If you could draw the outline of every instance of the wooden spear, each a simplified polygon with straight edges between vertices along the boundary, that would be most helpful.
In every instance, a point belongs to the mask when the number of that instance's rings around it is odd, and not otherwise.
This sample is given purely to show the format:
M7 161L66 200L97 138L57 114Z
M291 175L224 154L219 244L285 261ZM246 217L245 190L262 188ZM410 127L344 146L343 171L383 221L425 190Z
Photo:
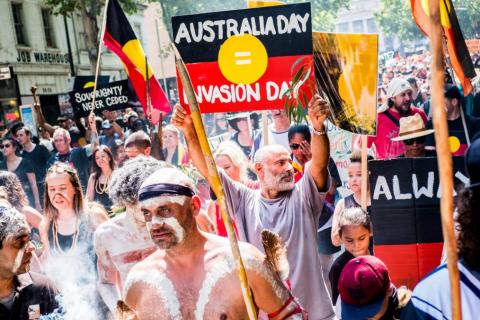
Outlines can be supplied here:
M441 212L442 228L447 254L447 263L451 289L452 319L457 320L461 320L461 300L456 240L454 232L453 215L454 206L453 199L453 166L451 152L449 147L447 118L444 107L445 106L444 89L444 59L442 43L443 33L440 18L440 13L439 0L429 0L431 33L430 39L432 51L431 70L432 91L433 123L435 130L435 135L437 155L437 159L442 190L441 205Z
M233 256L237 266L239 279L241 284L242 293L250 320L256 320L256 309L254 305L248 284L246 273L233 226L231 218L228 212L225 196L218 171L208 142L203 123L192 83L185 65L176 47L172 44L173 49L175 54L177 70L185 91L195 129L208 169L209 174L212 178L213 183L212 187L220 207L222 218L225 224Z

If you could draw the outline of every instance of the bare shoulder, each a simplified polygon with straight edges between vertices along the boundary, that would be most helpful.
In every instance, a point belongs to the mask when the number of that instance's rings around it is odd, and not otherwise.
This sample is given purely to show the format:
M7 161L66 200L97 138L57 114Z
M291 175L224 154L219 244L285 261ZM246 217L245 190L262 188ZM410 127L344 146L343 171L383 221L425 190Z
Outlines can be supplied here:
M207 251L217 256L228 257L232 257L232 252L229 240L227 238L209 234L206 236L208 240L207 245ZM254 246L246 242L238 241L240 253L244 262L248 261L252 264L263 263L265 260L265 256Z
M158 250L142 261L133 266L129 272L126 278L124 286L124 293L126 297L131 293L136 291L140 288L144 288L156 279L165 275L165 271L166 267L163 259L164 257L164 251Z
M100 237L107 236L113 232L117 233L124 225L125 215L127 213L123 213L110 219L100 224L97 228L95 232L95 237Z

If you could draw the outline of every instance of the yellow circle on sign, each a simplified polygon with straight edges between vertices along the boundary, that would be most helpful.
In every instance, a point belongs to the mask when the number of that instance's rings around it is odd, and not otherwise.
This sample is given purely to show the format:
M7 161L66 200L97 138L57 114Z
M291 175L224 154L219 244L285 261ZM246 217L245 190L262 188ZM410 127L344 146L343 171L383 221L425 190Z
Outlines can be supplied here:
M450 136L449 139L449 143L451 152L454 153L458 151L460 147L461 144L459 138L455 136Z
M222 45L219 51L218 62L220 70L224 77L231 82L237 84L250 84L256 82L266 71L268 64L268 56L265 48L262 42L255 36L248 34L229 37Z

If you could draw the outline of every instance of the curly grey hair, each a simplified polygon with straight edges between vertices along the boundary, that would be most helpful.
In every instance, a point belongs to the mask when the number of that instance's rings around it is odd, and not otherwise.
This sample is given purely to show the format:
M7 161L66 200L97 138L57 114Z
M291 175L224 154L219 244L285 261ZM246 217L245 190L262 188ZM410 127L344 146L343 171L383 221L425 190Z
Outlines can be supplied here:
M118 206L135 205L138 201L138 190L145 179L158 169L166 167L173 167L166 162L157 160L151 157L138 156L125 162L121 168L114 170L109 186L109 196L113 203Z
M3 248L4 241L14 238L19 235L23 232L29 232L29 228L24 215L17 210L13 207L4 204L0 204L0 249Z

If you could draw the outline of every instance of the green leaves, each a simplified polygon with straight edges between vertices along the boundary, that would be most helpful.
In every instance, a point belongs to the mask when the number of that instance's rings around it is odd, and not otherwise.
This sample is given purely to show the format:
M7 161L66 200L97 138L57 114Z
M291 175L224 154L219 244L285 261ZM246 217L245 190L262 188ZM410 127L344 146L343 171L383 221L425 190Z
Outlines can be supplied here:
M287 90L283 93L282 97L285 97L284 109L290 121L296 124L308 121L307 120L308 106L308 99L305 91L301 91L298 89L302 86L309 85L312 93L313 91L313 86L309 80L311 73L312 67L311 63L305 63L305 57L301 58L297 59L291 68L291 73L294 74L291 82Z

